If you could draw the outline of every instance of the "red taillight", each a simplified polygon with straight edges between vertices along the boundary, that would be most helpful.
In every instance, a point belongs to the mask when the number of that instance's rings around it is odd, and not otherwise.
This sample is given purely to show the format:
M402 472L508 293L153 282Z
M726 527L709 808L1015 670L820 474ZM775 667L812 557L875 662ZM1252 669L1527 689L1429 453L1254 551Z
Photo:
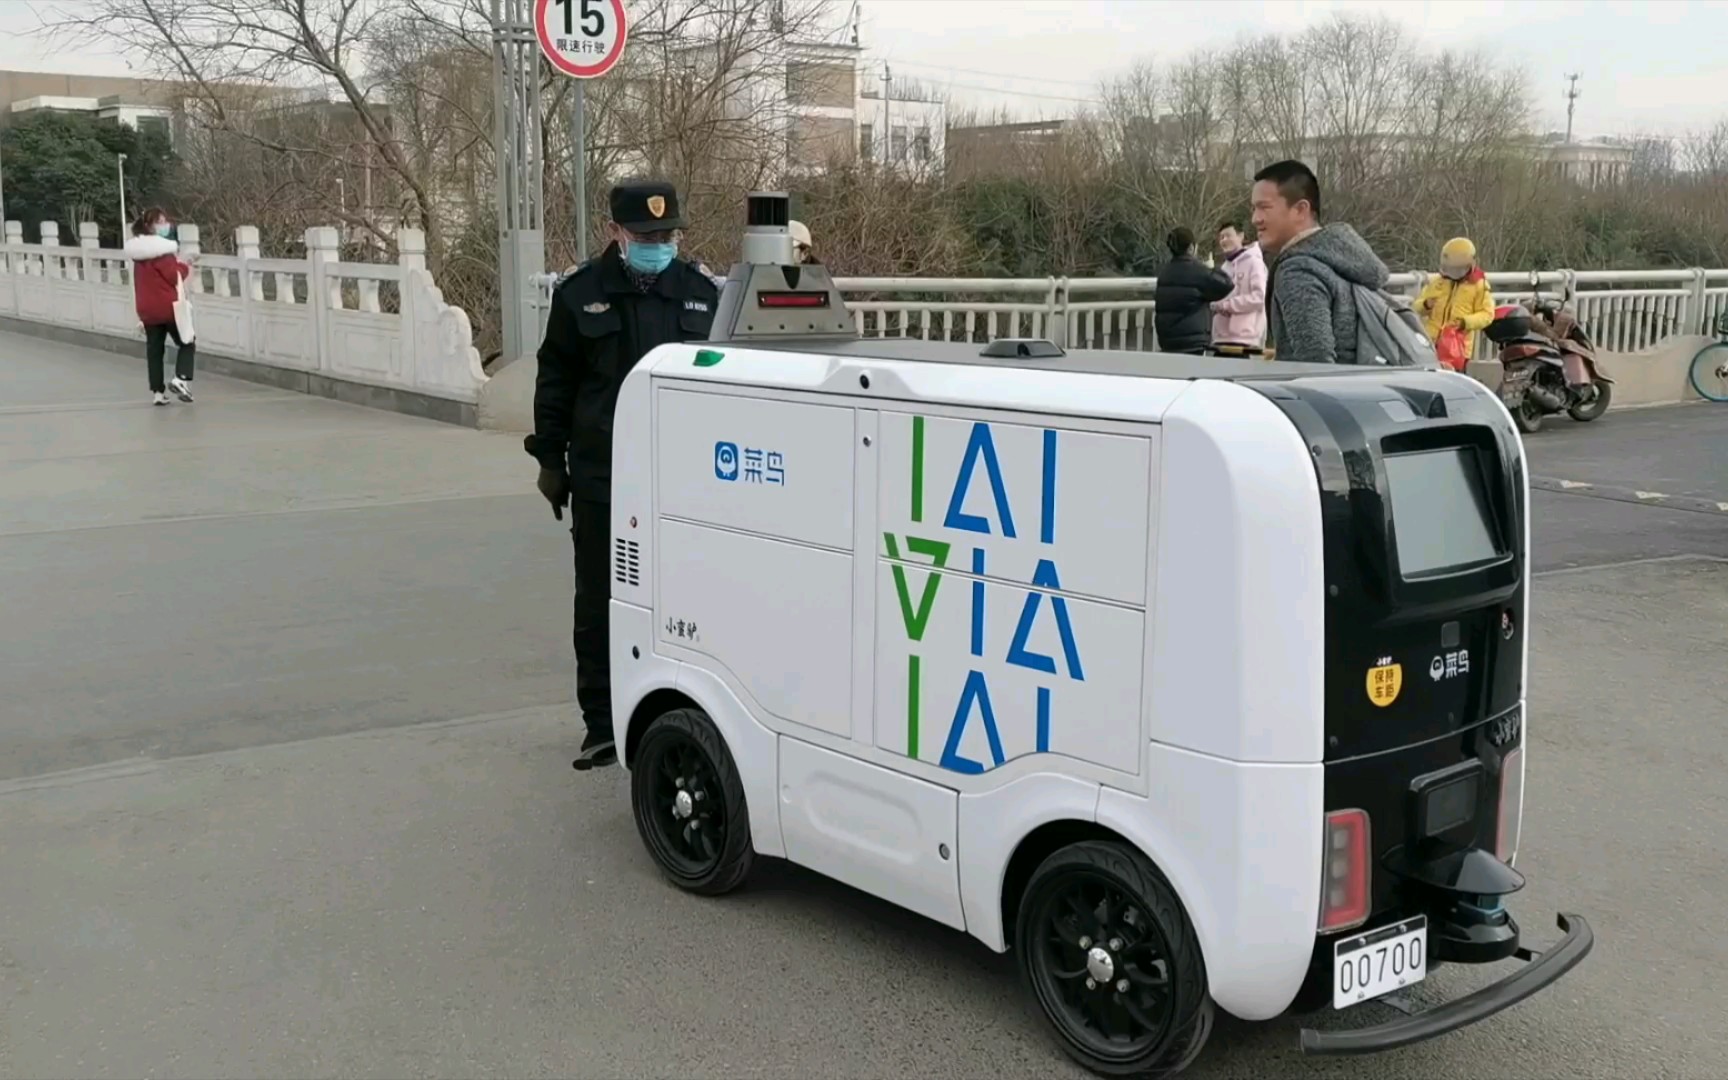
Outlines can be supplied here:
M1506 753L1501 763L1499 802L1496 837L1496 856L1507 865L1512 865L1516 856L1520 830L1523 781L1522 745Z
M758 292L758 306L765 308L825 308L829 306L828 293Z
M1326 818L1322 890L1319 923L1320 932L1333 932L1348 929L1366 921L1370 912L1370 824L1367 812L1359 809L1331 811Z

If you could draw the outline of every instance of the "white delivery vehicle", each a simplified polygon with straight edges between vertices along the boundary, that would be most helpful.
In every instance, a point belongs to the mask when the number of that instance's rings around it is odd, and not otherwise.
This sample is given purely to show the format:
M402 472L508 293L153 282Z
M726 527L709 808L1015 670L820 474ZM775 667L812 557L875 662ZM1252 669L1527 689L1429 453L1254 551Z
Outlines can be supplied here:
M691 893L720 894L740 885L757 855L789 859L1016 954L1030 990L1066 1052L1101 1075L1172 1075L1197 1056L1220 1008L1247 1021L1379 1000L1409 1013L1373 1027L1301 1033L1304 1051L1347 1055L1401 1046L1473 1023L1532 995L1580 963L1594 942L1585 919L1559 915L1560 941L1537 955L1502 902L1524 882L1513 866L1522 811L1527 673L1528 486L1520 438L1496 397L1467 376L1411 368L1343 367L1098 351L1066 354L1048 342L946 343L861 338L823 268L792 266L784 195L752 196L744 261L731 270L710 341L657 348L623 382L614 419L611 691L640 834L665 875ZM1403 994L1440 965L1514 958L1528 963L1500 982L1424 1012Z

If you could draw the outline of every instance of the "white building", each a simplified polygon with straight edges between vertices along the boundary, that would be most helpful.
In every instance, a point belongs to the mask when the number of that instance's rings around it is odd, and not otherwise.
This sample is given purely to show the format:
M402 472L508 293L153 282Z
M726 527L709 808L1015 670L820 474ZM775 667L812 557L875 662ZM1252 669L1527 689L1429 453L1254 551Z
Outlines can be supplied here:
M1640 153L1637 146L1619 145L1600 140L1588 140L1576 142L1554 141L1542 146L1538 152L1545 175L1558 176L1580 186L1593 188L1617 185L1627 180Z
M672 48L666 60L637 68L612 81L613 103L589 135L629 149L617 153L620 172L661 171L668 162L655 160L654 154L673 155L680 133L708 129L717 145L742 139L748 146L721 147L721 152L781 163L786 178L816 176L833 167L867 163L917 174L939 170L944 161L946 106L907 85L882 81L883 65L869 65L859 45L782 41L740 59L712 42L695 41ZM735 66L729 74L713 68L722 54Z
M854 45L797 43L787 46L786 93L788 108L787 171L798 176L819 173L834 165L866 162L915 174L940 169L945 155L946 104L939 100L927 100L920 94L899 90L866 62L862 48Z
M99 98L42 95L11 102L10 110L15 116L42 111L94 115L99 119L119 123L132 128L142 134L154 131L172 141L174 110L163 106L126 101L117 95Z

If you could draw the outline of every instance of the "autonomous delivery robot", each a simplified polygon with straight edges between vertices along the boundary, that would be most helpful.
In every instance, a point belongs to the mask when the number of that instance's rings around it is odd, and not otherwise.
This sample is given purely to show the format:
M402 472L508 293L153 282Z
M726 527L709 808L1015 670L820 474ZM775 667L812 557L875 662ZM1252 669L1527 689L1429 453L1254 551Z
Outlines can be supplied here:
M1354 1055L1407 1045L1480 1021L1541 991L1586 958L1594 939L1583 917L1558 914L1558 940L1532 948L1505 901L1525 884L1516 866L1525 776L1529 561L1528 477L1519 434L1496 396L1465 375L1432 370L1088 351L1023 338L983 344L863 338L823 267L793 265L785 195L751 197L742 261L730 270L710 341L658 347L623 382L613 427L611 661L613 701L639 835L665 877L688 892L715 896L740 886L758 856L788 859L1015 954L1031 995L1064 1051L1101 1076L1172 1076L1202 1051L1218 1008L1249 1021L1378 1003L1396 1008L1376 1025L1300 1032L1305 1053ZM1524 964L1484 989L1423 1009L1410 991L1440 965L1515 960Z

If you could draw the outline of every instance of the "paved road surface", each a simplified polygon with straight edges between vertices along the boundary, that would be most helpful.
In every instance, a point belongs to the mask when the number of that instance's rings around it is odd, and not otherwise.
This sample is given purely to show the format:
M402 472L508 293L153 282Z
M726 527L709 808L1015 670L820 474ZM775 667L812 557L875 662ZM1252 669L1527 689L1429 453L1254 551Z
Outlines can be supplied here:
M569 770L568 540L532 495L517 442L206 378L196 407L141 407L141 364L0 334L0 807L0 1076L1071 1076L1023 1002L1008 962L956 935L796 869L769 865L735 898L698 903L658 881L633 831L619 773L580 778ZM1728 634L1728 519L1570 492L1535 496L1540 567L1656 560L1545 575L1538 586L1530 805L1522 864L1532 881L1518 908L1538 940L1556 907L1591 916L1601 941L1586 965L1547 994L1467 1032L1371 1060L1299 1058L1292 1023L1222 1023L1193 1077L1722 1077L1728 1064L1717 976L1728 958L1716 915L1728 887L1720 662ZM1560 424L1529 442L1538 475L1728 498L1728 408L1615 413L1589 427ZM1447 969L1429 989L1453 994L1490 974ZM1698 450L1670 458L1656 449L1676 424Z
M1533 481L1533 542L1538 570L1683 554L1707 554L1728 557L1728 485L1728 406L1693 405L1614 412L1585 425L1565 419L1550 419L1540 432L1526 440Z

